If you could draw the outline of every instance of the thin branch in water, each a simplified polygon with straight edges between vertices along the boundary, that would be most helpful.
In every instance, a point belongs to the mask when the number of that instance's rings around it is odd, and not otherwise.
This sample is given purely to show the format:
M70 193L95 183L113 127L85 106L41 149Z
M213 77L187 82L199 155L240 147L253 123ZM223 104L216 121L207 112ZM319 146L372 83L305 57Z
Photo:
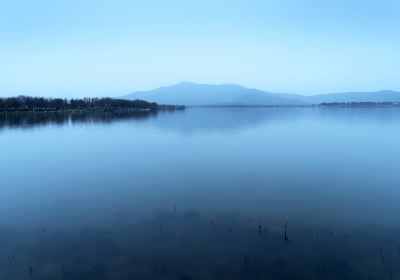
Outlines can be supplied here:
M33 276L33 270L31 264L29 264L29 279L32 280Z
M285 227L284 234L284 238L286 245L291 242L290 241L288 238L287 233L288 220L288 217L286 217L285 220Z
M383 266L385 263L385 261L383 252L383 248L384 246L387 242L388 241L384 241L381 245L379 249L380 255L382 262Z

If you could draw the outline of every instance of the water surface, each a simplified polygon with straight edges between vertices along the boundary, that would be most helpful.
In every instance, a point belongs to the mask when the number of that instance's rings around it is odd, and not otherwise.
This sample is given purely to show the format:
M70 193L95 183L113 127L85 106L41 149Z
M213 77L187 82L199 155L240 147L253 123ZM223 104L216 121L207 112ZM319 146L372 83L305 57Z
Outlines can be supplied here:
M400 279L400 171L400 110L396 108L189 108L183 111L137 114L90 113L9 114L0 116L0 249L0 279L331 279Z

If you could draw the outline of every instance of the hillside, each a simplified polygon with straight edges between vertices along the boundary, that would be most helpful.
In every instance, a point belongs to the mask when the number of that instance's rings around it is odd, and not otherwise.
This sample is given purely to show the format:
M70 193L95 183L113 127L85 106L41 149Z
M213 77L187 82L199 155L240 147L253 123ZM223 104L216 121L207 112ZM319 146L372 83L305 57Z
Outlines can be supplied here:
M184 82L173 86L163 87L148 91L136 92L123 97L126 99L143 99L152 102L156 102L162 104L178 104L199 106L214 105L221 105L230 106L239 105L248 106L261 105L265 106L272 105L283 105L287 106L294 105L305 105L308 103L297 98L297 95L285 95L266 92L255 89L251 89L233 84L216 85L198 84Z
M121 98L132 100L140 99L161 104L177 104L197 106L302 106L315 104L335 102L400 102L400 93L388 90L376 92L348 92L307 96L292 94L273 93L244 87L239 85L231 84L216 85L202 84L198 84L187 82L183 82L176 85L163 87L152 90L135 92L127 95Z

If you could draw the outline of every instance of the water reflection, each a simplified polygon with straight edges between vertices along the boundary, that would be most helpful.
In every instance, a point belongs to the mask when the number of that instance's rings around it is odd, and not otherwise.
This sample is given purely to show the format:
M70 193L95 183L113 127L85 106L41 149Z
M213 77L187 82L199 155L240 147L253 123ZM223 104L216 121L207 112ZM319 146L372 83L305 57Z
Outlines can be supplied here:
M239 131L250 127L254 127L268 123L272 123L276 124L285 122L317 119L320 121L350 122L354 123L358 122L365 123L377 123L400 122L400 108L268 108L262 107L258 108L224 107L218 108L190 108L180 114L170 114L167 116L163 116L154 120L153 125L160 129L171 130L183 133L192 133L210 131L220 132L227 131Z
M0 113L0 129L5 128L32 128L40 126L56 125L61 126L70 123L74 124L97 123L109 123L117 121L130 120L142 120L154 117L157 115L157 111L118 112L106 112L96 111L92 112L84 111L78 111L76 112L40 112L34 113L30 112L26 113Z
M150 125L159 129L176 131L182 133L193 133L205 131L233 131L270 122L279 122L291 120L311 119L316 118L327 121L332 120L336 121L355 122L373 122L380 123L400 121L400 108L262 108L234 108L188 108L185 110L171 111L113 112L74 112L64 113L60 112L34 113L0 113L0 130L6 128L31 128L39 126L77 124L110 123L120 121L137 121L148 120Z

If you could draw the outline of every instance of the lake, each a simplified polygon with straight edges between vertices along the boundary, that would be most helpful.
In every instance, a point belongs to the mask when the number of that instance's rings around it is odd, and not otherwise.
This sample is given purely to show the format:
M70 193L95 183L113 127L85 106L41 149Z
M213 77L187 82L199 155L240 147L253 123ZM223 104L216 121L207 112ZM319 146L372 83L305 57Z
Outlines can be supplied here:
M185 110L135 114L92 113L0 114L0 279L275 279L400 279L400 108L311 108L189 108Z

